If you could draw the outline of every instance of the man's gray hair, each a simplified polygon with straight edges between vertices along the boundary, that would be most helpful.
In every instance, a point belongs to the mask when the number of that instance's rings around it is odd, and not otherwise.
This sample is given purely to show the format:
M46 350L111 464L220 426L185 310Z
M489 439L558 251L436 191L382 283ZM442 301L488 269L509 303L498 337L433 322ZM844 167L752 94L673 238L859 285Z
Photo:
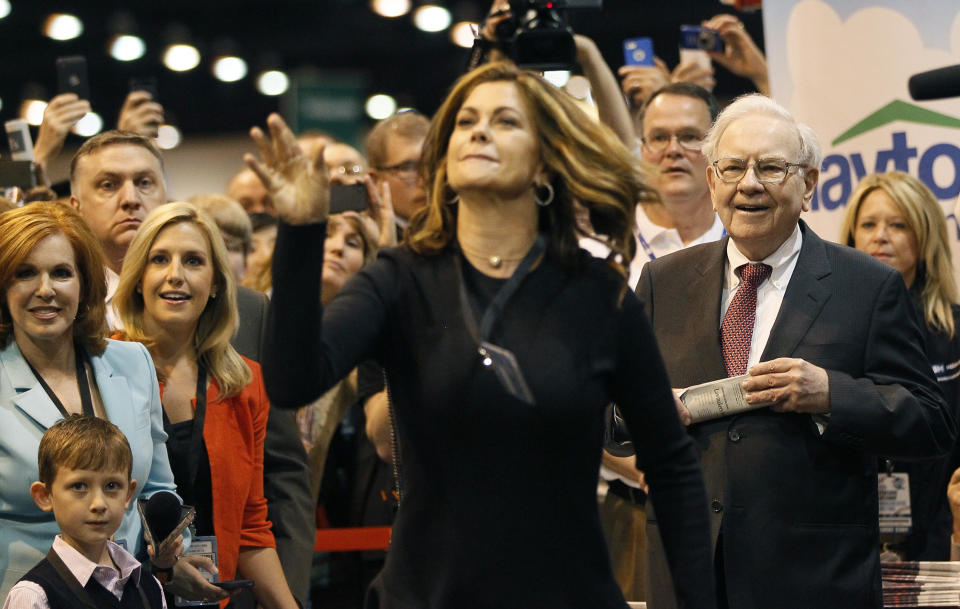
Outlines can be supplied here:
M820 169L822 154L818 139L814 131L807 125L797 122L787 109L765 95L755 93L739 97L722 111L706 135L701 150L707 161L711 164L717 160L717 146L725 130L736 120L749 116L761 114L780 118L795 128L799 141L799 158L797 162L805 167ZM791 158L785 160L792 162Z

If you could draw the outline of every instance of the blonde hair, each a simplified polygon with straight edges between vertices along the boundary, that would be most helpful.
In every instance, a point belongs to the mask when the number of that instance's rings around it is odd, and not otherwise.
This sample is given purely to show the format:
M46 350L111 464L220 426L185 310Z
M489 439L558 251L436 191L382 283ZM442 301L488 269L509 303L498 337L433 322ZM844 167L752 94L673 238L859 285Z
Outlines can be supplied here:
M538 141L541 159L549 175L555 194L552 204L539 209L539 229L547 234L550 251L564 264L572 264L578 254L580 232L575 216L574 199L589 209L591 224L597 232L608 237L608 245L626 261L630 261L635 247L632 231L636 203L645 200L658 200L657 192L641 182L634 158L611 130L587 116L570 97L532 72L522 70L509 62L495 62L480 67L459 79L434 117L424 144L421 167L428 190L428 206L413 216L407 232L409 246L417 253L425 255L438 253L447 247L455 237L456 207L446 203L454 195L447 182L446 152L457 114L467 97L478 85L493 82L510 82L515 85L529 112Z
M14 273L38 243L47 237L59 234L64 235L72 247L80 285L80 298L76 320L73 324L73 335L91 354L102 354L106 346L105 336L107 332L105 299L107 291L103 255L100 242L77 212L70 206L56 202L36 202L0 213L0 287L5 293L13 281ZM0 300L0 347L5 347L13 335L13 326L6 299Z
M946 221L940 203L929 189L918 179L904 172L893 171L885 173L867 175L858 185L848 200L847 209L840 232L840 241L854 247L854 233L860 208L866 196L879 188L894 201L905 218L916 239L919 259L914 287L919 293L925 321L928 326L953 337L955 330L951 306L957 300L957 290L952 269L951 253L948 241Z
M221 399L236 395L253 379L250 369L229 342L238 327L236 284L229 266L226 248L214 220L188 202L173 202L158 207L149 214L137 232L126 255L114 301L128 339L144 343L151 350L156 342L145 332L143 320L144 310L143 296L137 290L148 262L150 250L160 232L167 227L184 222L194 224L205 237L210 248L216 298L211 297L199 318L194 336L194 345L198 360L218 383Z

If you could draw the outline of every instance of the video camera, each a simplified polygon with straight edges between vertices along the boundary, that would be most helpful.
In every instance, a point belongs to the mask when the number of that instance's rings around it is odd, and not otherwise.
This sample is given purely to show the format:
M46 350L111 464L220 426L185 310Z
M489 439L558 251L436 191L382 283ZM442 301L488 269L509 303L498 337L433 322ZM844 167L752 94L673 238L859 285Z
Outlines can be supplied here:
M539 71L556 70L572 70L576 63L576 50L572 30L567 22L567 12L576 9L602 9L602 0L509 0L511 17L497 25L496 34L501 50L520 67Z

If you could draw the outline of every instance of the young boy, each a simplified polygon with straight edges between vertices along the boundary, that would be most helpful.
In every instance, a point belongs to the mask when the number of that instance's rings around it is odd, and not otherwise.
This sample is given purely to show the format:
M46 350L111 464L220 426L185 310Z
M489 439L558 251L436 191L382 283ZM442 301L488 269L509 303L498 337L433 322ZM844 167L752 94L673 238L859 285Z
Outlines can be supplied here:
M162 609L166 607L159 581L141 569L141 564L132 555L109 539L118 528L138 482L131 478L132 454L127 440L118 428L104 419L81 415L71 415L49 428L40 441L38 455L40 480L31 485L31 495L42 511L52 511L61 532L55 539L48 555L10 590L2 609L39 608L113 608Z

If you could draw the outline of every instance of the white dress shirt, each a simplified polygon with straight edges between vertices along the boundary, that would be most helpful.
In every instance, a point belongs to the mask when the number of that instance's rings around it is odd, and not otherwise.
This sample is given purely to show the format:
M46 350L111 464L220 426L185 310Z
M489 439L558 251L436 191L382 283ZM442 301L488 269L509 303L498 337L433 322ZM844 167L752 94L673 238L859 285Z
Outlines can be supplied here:
M728 242L726 263L720 315L721 323L736 293L741 280L734 270L743 264L763 262L771 267L771 275L757 289L757 306L747 365L747 369L758 363L769 338L773 326L782 304L784 295L797 263L802 243L802 235L798 225L792 233L773 254L759 261L750 260L738 250L732 238Z
M83 588L87 585L91 577L121 601L125 586L131 577L138 579L142 576L140 562L120 546L108 541L107 545L108 553L117 568L103 566L91 561L63 540L61 535L57 535L51 547ZM34 582L20 580L8 594L2 609L49 609L49 603L42 587ZM162 607L166 607L165 599L161 595Z

